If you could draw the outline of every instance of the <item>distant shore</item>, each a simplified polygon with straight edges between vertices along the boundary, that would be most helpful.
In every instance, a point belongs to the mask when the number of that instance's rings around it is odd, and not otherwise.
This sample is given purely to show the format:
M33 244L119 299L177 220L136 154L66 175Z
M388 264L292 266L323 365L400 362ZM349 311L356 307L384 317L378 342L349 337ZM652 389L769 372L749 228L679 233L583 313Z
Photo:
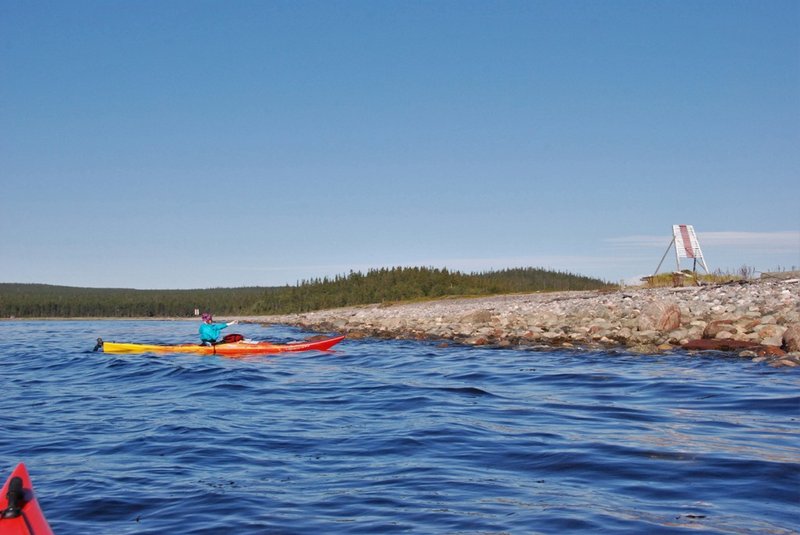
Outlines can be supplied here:
M723 355L737 356L776 366L800 367L800 278L773 278L724 284L670 288L627 288L619 290L544 292L472 298L447 298L417 303L364 305L296 314L278 315L220 316L216 320L269 325L291 325L314 331L343 333L352 338L368 337L425 340L485 347L537 349L563 348L616 350L645 354L658 354L676 350L699 351L716 351ZM127 318L17 318L22 321L118 320L199 321L195 318L140 317Z
M316 331L344 333L352 337L370 337L429 340L490 347L618 349L645 354L655 354L679 349L720 351L777 366L800 367L800 279L760 280L720 285L646 289L633 288L616 291L581 291L450 299L410 304L357 306L298 314L239 317L243 322L293 325Z

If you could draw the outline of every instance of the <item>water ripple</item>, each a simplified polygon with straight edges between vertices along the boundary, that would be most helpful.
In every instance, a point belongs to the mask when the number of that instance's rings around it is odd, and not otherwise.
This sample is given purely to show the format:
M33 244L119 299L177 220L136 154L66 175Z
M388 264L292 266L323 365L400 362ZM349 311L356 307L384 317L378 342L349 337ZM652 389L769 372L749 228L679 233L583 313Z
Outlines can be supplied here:
M451 347L404 341L346 340L336 352L232 359L183 355L107 355L90 351L96 338L177 343L194 337L193 322L135 321L13 322L0 323L0 383L6 405L0 416L0 455L5 473L19 460L27 463L46 513L57 533L501 533L607 532L612 533L797 533L800 529L799 370L775 370L748 361L677 355L649 357L619 353L563 351L540 352ZM305 335L297 330L241 325L243 333L252 338L295 339Z

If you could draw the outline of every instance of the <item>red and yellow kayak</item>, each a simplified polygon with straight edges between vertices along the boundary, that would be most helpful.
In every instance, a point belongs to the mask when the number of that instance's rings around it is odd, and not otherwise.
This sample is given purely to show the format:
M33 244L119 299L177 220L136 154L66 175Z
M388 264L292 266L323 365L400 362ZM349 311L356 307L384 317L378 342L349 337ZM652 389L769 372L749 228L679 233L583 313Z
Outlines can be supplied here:
M157 353L187 353L203 355L220 355L233 357L290 352L298 352L315 350L324 352L343 340L345 335L317 340L292 342L284 344L277 344L265 341L251 341L245 340L227 343L222 343L212 346L205 346L194 344L162 345L97 341L102 348L105 353L122 354Z
M53 531L46 520L35 496L33 486L24 463L19 463L10 476L3 487L0 496L0 535L52 535Z

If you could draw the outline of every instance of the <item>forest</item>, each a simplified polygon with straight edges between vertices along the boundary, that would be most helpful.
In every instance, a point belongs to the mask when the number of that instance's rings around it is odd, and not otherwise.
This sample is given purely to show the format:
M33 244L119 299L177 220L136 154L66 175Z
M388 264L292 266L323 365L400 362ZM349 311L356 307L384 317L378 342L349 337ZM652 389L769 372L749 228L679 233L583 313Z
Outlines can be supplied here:
M0 318L79 318L98 317L121 318L148 317L192 317L196 310L213 312L217 316L284 314L363 304L397 302L459 296L479 296L530 292L601 289L611 287L609 282L570 273L539 268L519 268L473 273L426 267L395 267L370 270L366 273L352 271L347 274L301 281L292 286L268 287L248 287L172 290L147 290L116 288L86 288L36 284L0 283Z

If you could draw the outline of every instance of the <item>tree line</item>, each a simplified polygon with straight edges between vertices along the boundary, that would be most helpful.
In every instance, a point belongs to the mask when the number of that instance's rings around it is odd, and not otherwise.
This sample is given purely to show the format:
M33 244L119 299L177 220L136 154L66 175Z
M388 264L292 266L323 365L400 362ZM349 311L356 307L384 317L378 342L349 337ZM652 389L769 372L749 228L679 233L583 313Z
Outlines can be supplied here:
M526 292L600 289L610 287L610 283L594 278L539 268L520 268L471 273L424 267L394 267L369 270L365 273L354 271L338 276L303 280L292 286L272 287L250 287L174 290L145 290L110 288L84 288L38 284L0 283L0 317L8 318L157 317L193 317L196 310L213 312L217 316L297 313L336 307L457 296L479 296Z

